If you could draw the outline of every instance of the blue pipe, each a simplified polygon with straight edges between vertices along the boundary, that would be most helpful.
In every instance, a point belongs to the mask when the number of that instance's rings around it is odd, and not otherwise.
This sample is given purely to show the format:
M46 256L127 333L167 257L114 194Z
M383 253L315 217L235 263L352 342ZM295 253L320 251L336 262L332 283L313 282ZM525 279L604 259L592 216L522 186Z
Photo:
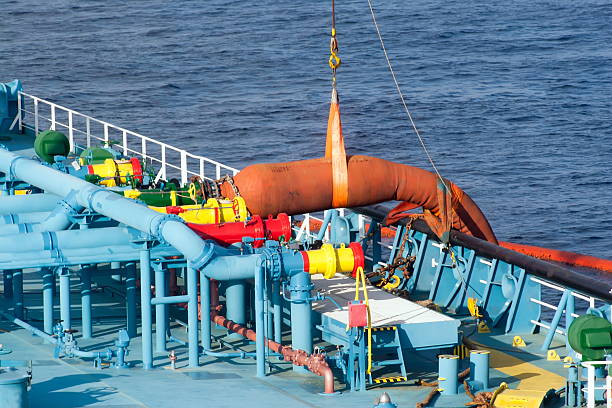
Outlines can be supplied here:
M264 284L264 278L263 257L258 257L254 271L255 275L255 312L256 334L256 372L257 377L265 377L265 346L264 317L264 293L265 289Z
M67 268L60 268L59 272L60 290L60 318L62 321L62 326L67 330L71 329L71 316L70 293L70 270Z
M225 296L226 298L226 318L242 326L244 326L246 322L246 307L245 303L246 295L246 282L243 280L232 280L226 282ZM231 332L228 337L235 339L240 339L244 338L240 334Z
M310 275L305 272L293 274L290 278L289 288L291 299L291 320L292 342L292 348L296 350L303 350L308 354L312 353L313 346L311 329L312 327L312 310L310 298L310 293L313 287ZM305 373L307 368L299 366L293 366L294 372Z
M142 360L144 369L153 369L152 337L152 321L151 298L151 292L150 249L145 249L140 251L140 268L141 290L141 314L142 336Z
M156 346L155 351L158 353L166 353L166 334L167 330L166 309L166 304L161 299L166 297L166 286L165 271L161 268L155 270L154 276L155 278L155 297L154 299L155 303L151 302L151 304L155 305L155 330Z
M188 349L189 363L189 367L192 368L198 367L199 363L198 350L198 300L197 277L197 271L188 264L187 271L187 290L189 299L188 304L188 334L189 344Z
M132 229L123 227L110 227L106 228L101 228L80 230L37 232L5 236L0 236L0 254L11 253L29 252L51 250L62 250L80 248L98 248L115 245L130 245L134 241L140 238L140 233ZM22 258L22 255L18 255L17 258Z
M78 203L75 190L68 194L64 200L60 201L52 212L41 223L30 223L16 224L0 225L0 236L7 235L30 232L49 231L55 231L64 230L73 224L72 216L82 211L84 207Z
M210 283L210 279L200 270L200 306L201 334L201 344L204 351L210 350L211 346L211 323L210 308L211 304Z
M272 291L272 300L274 315L274 341L277 343L282 344L282 298L280 294L280 281L274 281Z
M137 336L137 307L136 303L137 299L136 276L136 265L133 261L126 264L125 268L126 272L126 300L127 322L127 333L130 338L133 338Z
M152 297L151 304L156 306L163 305L182 303L186 303L190 300L188 295L168 296L162 296L158 297L157 295L153 299ZM156 287L156 293L157 293L157 285Z
M80 272L81 294L81 302L82 324L82 335L84 339L88 339L92 337L92 316L91 293L91 276L89 267L83 267Z
M12 270L6 268L3 272L3 279L4 297L5 299L9 299L13 297L13 283L12 285L13 275Z
M324 218L320 229L317 235L316 239L320 241L324 239L325 233L334 213L337 210L329 210L325 212Z
M540 349L542 352L547 352L550 345L554 337L555 333L560 321L564 311L570 294L570 290L566 289L563 294L558 305L549 329L545 339Z
M53 209L62 198L53 194L43 193L45 194L34 194L14 196L0 196L0 215L20 213L41 212L47 212Z
M61 251L51 251L29 252L18 254L8 254L0 253L0 269L14 269L48 267L59 267L71 265L106 263L112 260L121 262L136 261L139 257L139 247L127 246L109 246L105 247L100 251L95 251L91 248L78 248ZM152 249L152 254L156 257L161 257L176 256L180 254L174 249L170 247L157 247Z
M43 325L44 331L48 334L53 334L53 288L55 284L55 276L53 270L50 268L41 268L42 280L43 306Z
M14 315L18 318L23 318L23 270L19 269L15 269L13 272L12 287L13 285L13 303Z
M0 170L10 177L24 181L43 190L66 198L71 192L76 192L76 200L78 204L84 207L153 236L164 240L177 249L190 261L195 268L199 269L209 261L212 256L213 246L203 241L177 217L158 213L135 201L120 196L103 188L45 166L41 164L0 148Z
M26 223L39 223L46 219L51 214L48 212L33 212L29 213L25 212L23 213L19 213L3 215L0 216L0 225L4 225Z

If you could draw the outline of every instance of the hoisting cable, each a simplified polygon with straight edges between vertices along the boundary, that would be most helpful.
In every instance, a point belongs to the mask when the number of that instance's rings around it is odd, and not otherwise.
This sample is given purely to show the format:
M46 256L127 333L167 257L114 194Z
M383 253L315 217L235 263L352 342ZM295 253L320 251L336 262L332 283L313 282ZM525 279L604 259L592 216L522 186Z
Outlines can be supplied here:
M332 26L330 44L330 55L328 60L328 64L332 71L332 94L329 113L327 130L325 158L330 159L332 167L332 206L335 208L342 208L348 206L348 171L344 141L340 116L339 101L336 84L336 70L341 64L341 60L338 54L338 42L336 37L335 18L335 1L332 0L331 19Z
M384 43L382 35L378 25L371 0L367 0L373 21L388 67L405 111L415 133L427 157L427 158L437 175L448 191L452 191L442 176L434 162L432 157L416 125L400 87L394 70Z

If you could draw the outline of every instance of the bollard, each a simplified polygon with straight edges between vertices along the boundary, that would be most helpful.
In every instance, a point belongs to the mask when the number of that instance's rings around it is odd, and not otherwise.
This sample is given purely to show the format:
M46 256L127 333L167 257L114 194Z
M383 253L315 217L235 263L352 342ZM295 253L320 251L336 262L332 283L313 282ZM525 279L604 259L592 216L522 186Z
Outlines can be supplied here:
M442 395L454 395L458 394L458 366L459 358L455 355L439 355L439 387Z
M474 390L484 390L489 388L489 366L490 352L485 350L471 350L470 355L470 379L472 384L470 384Z

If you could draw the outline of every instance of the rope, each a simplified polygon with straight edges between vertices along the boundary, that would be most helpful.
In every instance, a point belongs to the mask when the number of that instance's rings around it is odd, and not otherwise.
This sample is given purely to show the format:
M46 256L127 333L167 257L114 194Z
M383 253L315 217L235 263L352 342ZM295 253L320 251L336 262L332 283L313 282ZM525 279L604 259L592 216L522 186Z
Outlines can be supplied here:
M383 38L377 22L375 14L371 0L367 0L370 10L372 18L386 61L394 82L405 111L415 133L429 161L435 172L448 191L450 191L450 189L434 162L432 157L416 125L400 87L394 70L385 46Z

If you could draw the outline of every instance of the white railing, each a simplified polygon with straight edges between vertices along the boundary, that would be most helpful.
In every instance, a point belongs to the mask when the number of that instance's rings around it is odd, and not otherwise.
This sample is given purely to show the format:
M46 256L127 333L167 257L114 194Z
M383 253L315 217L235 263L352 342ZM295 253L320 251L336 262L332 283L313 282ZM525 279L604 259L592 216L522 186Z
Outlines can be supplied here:
M572 297L567 301L570 302L574 302L572 309L576 310L595 309L597 298L572 291L568 295ZM555 291L559 292L561 295L568 289L539 278L532 276L531 275L530 280ZM534 298L530 298L530 301L550 310L555 312L558 310L558 306ZM531 320L531 323L548 330L551 330L551 325L539 321ZM566 335L566 331L555 327L555 331L557 334ZM563 315L567 315L567 303L563 307ZM572 311L571 316L577 319L580 315ZM611 313L612 311L612 305L611 307Z
M83 149L97 145L116 146L125 156L136 156L160 169L155 178L156 182L161 179L167 180L172 177L178 178L182 184L186 184L191 176L198 176L204 179L217 179L226 174L236 175L238 170L208 158L190 153L185 150L177 148L171 145L92 117L57 104L26 93L21 92L18 101L18 124L20 131L24 129L30 129L36 134L43 130L60 130L66 132L69 139L72 152L77 153ZM25 122L23 117L28 114L33 116L33 125ZM214 172L208 169L213 168Z
M587 387L582 389L586 394L587 404L587 408L594 408L596 403L596 390L605 390L606 404L606 408L612 408L612 377L607 374L605 381L605 386L601 387L596 387L596 365L605 365L607 366L612 365L612 361L590 361L586 362L582 362L581 365L587 368Z

